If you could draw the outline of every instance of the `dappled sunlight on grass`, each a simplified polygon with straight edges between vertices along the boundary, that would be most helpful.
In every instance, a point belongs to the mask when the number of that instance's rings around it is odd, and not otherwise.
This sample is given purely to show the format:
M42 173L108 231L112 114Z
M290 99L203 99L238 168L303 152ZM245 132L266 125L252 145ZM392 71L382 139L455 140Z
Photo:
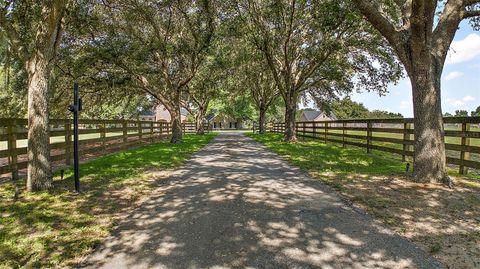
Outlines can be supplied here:
M293 143L280 142L282 136L275 134L269 134L265 135L249 135L258 141L264 144L272 150L286 157L296 165L307 170L314 170L315 172L324 171L333 171L337 174L342 173L362 173L371 174L400 173L404 171L405 167L401 162L380 157L373 154L366 154L365 151L357 148L342 148L331 145L326 145L319 141L313 141Z
M456 186L452 189L440 184L433 184L415 183L405 176L405 164L385 153L367 154L364 149L354 148L343 148L332 145L326 145L319 141L300 142L292 144L281 142L281 136L276 134L249 135L265 145L271 150L285 157L291 162L340 192L350 202L372 214L380 221L388 226L395 232L408 238L417 243L424 249L434 255L452 268L473 268L480 265L480 196L480 179L477 173L470 173L466 176L460 175L454 171L448 171L453 178Z
M149 176L149 171L171 169L179 166L193 153L199 150L216 135L208 134L203 136L185 135L183 144L157 143L119 153L108 155L81 165L81 184L83 193L79 195L73 193L72 171L66 171L64 180L60 180L58 173L55 177L53 189L47 192L23 193L18 201L12 201L15 187L12 183L0 185L0 267L62 267L73 264L79 258L89 253L110 231L120 213L137 201L151 189L156 179ZM20 182L18 186L23 187L24 183Z

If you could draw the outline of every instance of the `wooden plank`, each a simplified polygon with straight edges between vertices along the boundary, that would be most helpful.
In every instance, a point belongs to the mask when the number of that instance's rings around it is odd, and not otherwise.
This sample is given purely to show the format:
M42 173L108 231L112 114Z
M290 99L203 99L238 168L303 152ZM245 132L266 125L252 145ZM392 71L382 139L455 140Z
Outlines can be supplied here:
M480 169L480 162L473 161L469 160L463 160L455 158L449 157L447 157L447 163L457 165L463 165L471 168Z
M464 165L465 161L471 160L470 159L470 152L466 151L463 150L463 147L460 153L461 164L459 167L459 173L462 174L467 174L468 172L468 168ZM471 145L470 144L470 138L466 137L462 137L461 139L461 143L462 147ZM468 123L464 122L463 124L462 122L462 132L469 132L470 130L470 123Z
M371 148L372 140L371 142L372 132L372 122L367 122L367 153L371 153Z
M404 124L403 143L403 148L402 161L405 162L406 160L406 156L407 156L406 152L410 151L410 144L407 144L407 142L413 143L411 140L411 134L406 130L410 130L412 125L411 123L405 123Z
M18 170L25 169L26 169L28 165L28 161L24 161L22 162L18 162L17 165Z
M4 165L6 166L0 166L0 175L10 173L11 171L11 169L9 165Z
M128 125L127 121L124 120L122 123L123 139L123 141L125 144L128 140L128 132L127 127L128 129L127 123Z
M413 145L414 141L412 140L408 140L408 136L406 139L406 140L395 138L383 137L375 136L374 136L370 138L372 141L385 142L397 144L404 145Z
M399 149L393 148L377 145L372 144L371 146L370 144L370 148L377 150L393 153L400 155L414 156L413 155L413 151L404 151L403 149Z
M106 122L102 121L100 124L100 138L102 145L102 150L105 154L107 148L106 145L107 140L106 133Z
M150 138L152 143L154 142L153 138L154 134L154 125L152 121L150 124Z
M476 123L480 123L480 117L444 117L443 120L444 123L471 123L469 124Z
M138 131L137 130L138 134L138 138L141 139L142 139L143 135L143 124L140 122L137 123Z
M328 138L327 136L328 134L329 123L327 122L325 122L324 125L324 131L325 135L324 136L324 140L325 144L327 144Z
M53 155L50 157L52 162L66 160L67 155L65 154L56 154L58 155Z
M0 158L6 158L10 156L10 152L7 148L6 150L1 150L0 153Z
M9 155L9 162L12 180L17 180L18 178L17 154L17 139L16 134L17 124L15 119L13 119L10 123L7 128L8 138L7 147L8 145Z
M463 151L472 153L476 153L480 154L480 147L474 146L454 144L450 144L446 143L445 146L447 150L459 151Z
M28 134L25 132L20 132L22 133L17 132L16 135L17 142L19 140L23 140L28 138Z
M472 131L459 131L445 130L445 136L453 137L457 137L474 138L480 138L480 132Z

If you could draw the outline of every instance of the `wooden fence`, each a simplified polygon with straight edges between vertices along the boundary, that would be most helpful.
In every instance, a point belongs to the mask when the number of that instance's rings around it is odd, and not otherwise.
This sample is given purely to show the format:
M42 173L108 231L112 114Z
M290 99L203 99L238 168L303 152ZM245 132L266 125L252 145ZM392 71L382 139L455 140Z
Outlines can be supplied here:
M123 149L140 144L150 143L170 137L171 132L171 127L169 123L165 122L140 121L130 120L89 120L81 119L79 122L80 155L99 153L104 153L109 151ZM27 119L0 119L0 176L10 175L13 179L17 179L19 171L27 167ZM54 163L56 168L70 166L73 160L73 145L72 141L73 129L73 121L65 119L52 119L50 122L50 137L51 159ZM195 132L195 123L183 123L182 129L184 133L191 133Z
M309 122L296 122L296 135L301 138L319 139L327 143L329 142L341 145L345 147L348 145L366 148L367 152L374 150L382 151L401 155L404 162L407 158L413 156L414 148L414 129L413 118L406 118L402 119L367 119ZM468 167L480 170L480 117L444 117L445 143L447 153L447 164L459 165L459 172L463 174L467 172ZM274 123L270 125L270 131L276 133L283 133L285 128L285 123Z

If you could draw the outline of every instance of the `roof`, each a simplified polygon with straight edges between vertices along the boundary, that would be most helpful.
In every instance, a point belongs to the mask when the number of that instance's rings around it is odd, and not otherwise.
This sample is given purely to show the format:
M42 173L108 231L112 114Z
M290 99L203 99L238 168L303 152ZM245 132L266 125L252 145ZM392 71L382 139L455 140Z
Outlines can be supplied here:
M322 114L322 111L304 111L302 112L304 117L305 117L306 121L313 121L319 116Z
M334 113L332 112L329 113L331 114L327 114L322 111L316 110L318 111L303 111L302 114L305 117L306 121L313 121L323 114L329 118L333 119L331 120L336 120L338 119Z
M153 111L149 110L144 110L146 111L142 111L140 112L140 116L155 116L155 113Z

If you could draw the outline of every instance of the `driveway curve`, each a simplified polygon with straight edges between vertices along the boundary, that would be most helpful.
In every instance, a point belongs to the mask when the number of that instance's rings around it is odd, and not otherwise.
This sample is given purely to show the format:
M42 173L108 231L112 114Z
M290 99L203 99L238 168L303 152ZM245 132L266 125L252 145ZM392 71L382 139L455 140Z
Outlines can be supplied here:
M267 150L260 144L240 133L222 133L190 159L181 169L177 170L166 180L160 180L152 196L121 221L113 233L87 260L83 267L90 268L306 268L445 268L443 264L410 242L375 224L372 218L345 205L337 195L318 181L307 176L298 169L289 165L279 156Z

